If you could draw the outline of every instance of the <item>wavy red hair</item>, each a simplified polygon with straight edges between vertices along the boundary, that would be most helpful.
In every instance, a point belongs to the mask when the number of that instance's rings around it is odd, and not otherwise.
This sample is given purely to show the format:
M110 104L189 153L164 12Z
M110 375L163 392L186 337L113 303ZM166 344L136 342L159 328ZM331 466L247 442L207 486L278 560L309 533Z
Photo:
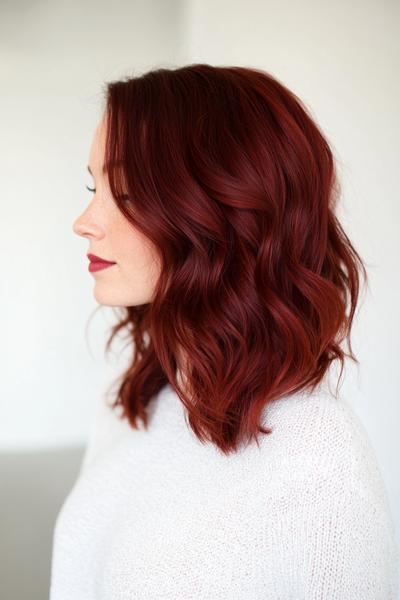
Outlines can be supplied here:
M340 193L332 151L327 140L298 97L269 73L253 68L195 64L173 69L161 68L105 84L107 130L105 160L110 187L116 204L128 220L152 241L160 255L162 269L150 304L117 308L118 318L105 348L108 352L116 334L123 329L133 350L131 365L121 374L112 407L122 406L122 417L136 429L140 418L148 429L147 403L169 382L187 409L188 423L201 442L210 441L225 455L236 451L242 442L258 441L258 433L271 434L272 428L264 428L260 420L268 403L298 391L314 391L335 359L340 360L342 376L345 355L358 363L351 349L350 333L359 293L360 275L368 278L362 261L334 213ZM187 358L186 389L181 388L176 376L181 349ZM340 345L347 339L349 354Z

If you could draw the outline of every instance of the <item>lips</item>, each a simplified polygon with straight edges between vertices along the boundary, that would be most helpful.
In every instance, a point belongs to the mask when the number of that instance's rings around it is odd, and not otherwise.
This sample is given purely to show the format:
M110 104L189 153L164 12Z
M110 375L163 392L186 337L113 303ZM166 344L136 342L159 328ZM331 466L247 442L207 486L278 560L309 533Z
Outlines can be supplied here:
M107 265L117 264L113 261L108 261L108 260L90 253L88 253L87 256L91 263L101 263Z
M117 264L116 262L112 261L108 261L108 260L93 254L90 253L86 255L89 259L90 263L89 262L88 270L92 273L105 269L109 268L112 266Z

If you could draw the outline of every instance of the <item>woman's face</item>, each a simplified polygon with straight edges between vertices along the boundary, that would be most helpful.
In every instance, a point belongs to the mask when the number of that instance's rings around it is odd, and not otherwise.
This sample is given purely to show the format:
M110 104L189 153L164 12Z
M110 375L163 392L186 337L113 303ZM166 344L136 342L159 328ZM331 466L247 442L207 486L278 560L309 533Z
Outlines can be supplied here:
M105 142L105 120L103 116L96 129L90 150L89 165L93 180L95 192L90 202L84 211L73 223L73 232L88 239L89 245L87 252L116 263L108 268L91 272L95 282L94 294L98 303L110 306L134 306L150 302L159 273L159 264L156 251L152 243L128 221L118 209L112 197L107 177L102 171Z

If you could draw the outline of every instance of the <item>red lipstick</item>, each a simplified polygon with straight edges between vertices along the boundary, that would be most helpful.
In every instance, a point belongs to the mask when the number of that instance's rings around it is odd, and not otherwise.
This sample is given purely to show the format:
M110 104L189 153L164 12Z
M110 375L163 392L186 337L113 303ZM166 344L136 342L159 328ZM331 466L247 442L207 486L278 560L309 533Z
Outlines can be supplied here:
M89 253L88 252L87 256L90 262L88 268L90 272L93 272L101 270L116 264L116 262L110 261L107 260L93 254Z

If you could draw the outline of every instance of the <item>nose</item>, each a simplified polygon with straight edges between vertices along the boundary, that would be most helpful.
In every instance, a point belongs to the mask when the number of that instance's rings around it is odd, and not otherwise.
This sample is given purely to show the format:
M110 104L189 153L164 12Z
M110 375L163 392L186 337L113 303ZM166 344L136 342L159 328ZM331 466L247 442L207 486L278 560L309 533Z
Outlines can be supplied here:
M86 210L73 222L72 227L73 232L78 235L84 237L101 237L103 234L101 227L92 220Z
M77 219L73 222L72 226L73 232L78 235L80 235L80 230L79 219Z
M85 235L85 232L88 228L83 219L80 215L73 223L72 228L74 233L81 236Z

